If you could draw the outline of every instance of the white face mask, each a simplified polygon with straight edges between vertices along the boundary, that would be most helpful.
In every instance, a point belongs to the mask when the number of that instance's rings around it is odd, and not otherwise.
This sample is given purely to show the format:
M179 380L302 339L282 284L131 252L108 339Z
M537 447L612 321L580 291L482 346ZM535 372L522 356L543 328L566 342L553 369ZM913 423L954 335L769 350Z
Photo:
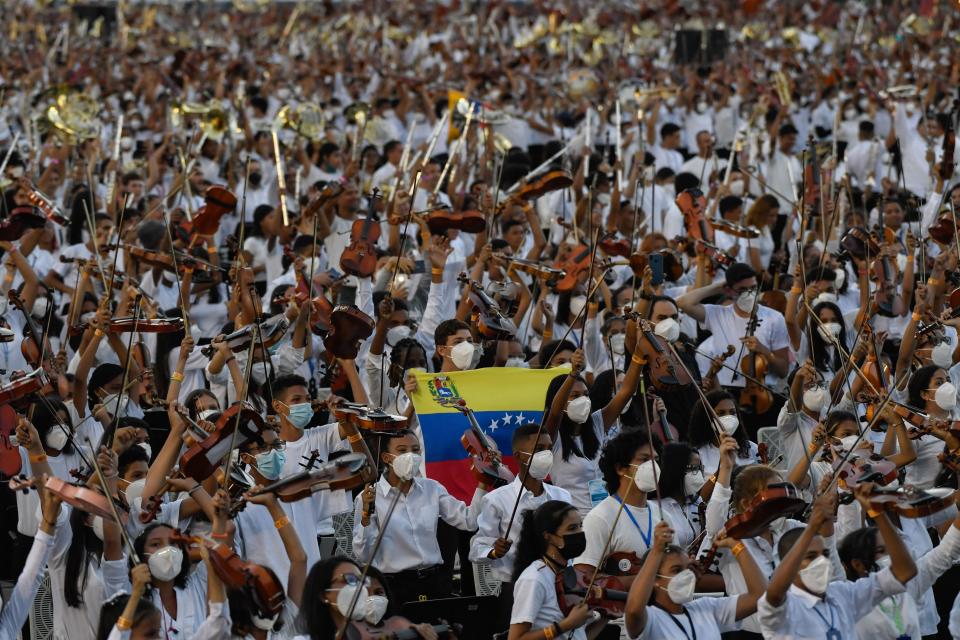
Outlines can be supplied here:
M857 110L853 108L848 108L844 110L843 117L847 120L853 120L857 115Z
M858 435L850 435L844 437L840 439L841 445L845 451L849 451L853 449L858 443Z
M182 567L183 553L179 547L171 546L166 546L151 554L148 559L148 565L152 576L157 579L164 582L173 580L179 573Z
M586 296L580 295L571 297L569 306L570 308L570 314L574 317L579 316L586 304Z
M352 613L349 618L356 621L362 620L365 616L366 603L369 597L367 586L347 585L338 590L336 602L336 606L341 615L345 617L350 613L350 605L353 600L356 593L359 589L359 596L357 597L356 604Z
M842 328L840 324L835 322L826 322L817 326L818 333L825 342L829 344L834 344L834 338L838 338Z
M684 494L687 496L692 496L698 493L705 483L704 473L699 470L698 471L686 472L684 479Z
M69 439L63 428L58 425L52 425L45 436L45 442L48 448L58 451L61 451L67 444Z
M813 306L817 305L824 302L828 302L836 304L837 300L836 294L828 291L820 294L815 298L813 302Z
M106 410L112 415L116 412L116 417L124 417L128 415L127 411L130 399L128 395L124 394L120 397L118 406L118 394L108 394L101 402Z
M948 369L953 365L953 347L950 343L942 342L933 347L931 351L931 360L933 364L941 368Z
M682 605L692 600L694 594L696 583L696 575L691 569L686 569L670 578L667 587L667 594L674 603Z
M512 368L529 368L529 364L525 360L523 357L511 357L506 360L505 366Z
M100 516L95 516L92 521L91 528L94 534L98 539L102 541L104 540L103 523L103 518Z
M566 413L571 420L578 424L582 424L586 422L590 415L591 411L591 401L589 396L581 396L568 402L566 409Z
M737 429L739 425L739 419L737 415L723 415L717 417L724 431L728 435L732 435Z
M676 319L670 318L665 318L654 325L654 333L669 342L674 342L680 337L680 326Z
M209 409L199 412L198 417L200 420L209 421L212 416L220 412L218 409Z
M738 295L735 304L742 312L749 313L753 310L757 294L753 289L748 291L745 291Z
M743 196L744 192L744 181L740 180L735 180L730 182L729 186L730 194L738 197Z
M541 450L532 455L529 465L528 472L530 476L538 480L542 480L547 477L551 471L554 459L552 451L548 450Z
M696 111L701 114L706 112L709 106L707 102L700 100L696 105Z
M636 486L641 492L646 493L653 491L656 487L660 472L659 468L656 462L649 460L636 466L636 471L634 475L634 481Z
M822 386L803 391L803 404L810 412L820 412L824 405L827 395L825 390Z
M396 456L391 463L391 467L396 475L402 480L410 480L418 473L421 462L421 455L411 452L407 452Z
M269 618L262 618L254 613L251 613L251 620L256 628L263 631L268 631L272 630L279 616L279 613Z
M412 331L410 327L406 325L399 325L388 329L386 336L386 342L391 347L395 346L402 339L410 337L412 333Z
M458 344L451 348L450 357L453 363L459 370L470 370L476 348L472 342L466 341Z
M146 477L141 479L134 481L129 484L124 492L128 505L132 505L135 500L141 497L145 486Z
M41 297L36 299L32 310L31 315L36 318L43 318L45 317L49 307L49 299L46 297Z
M846 278L846 270L843 268L838 268L834 270L836 277L834 283L835 287L838 289L842 288L845 282Z
M949 382L945 382L936 389L934 401L942 409L948 411L954 409L957 403L957 391L955 386Z
M815 594L820 595L825 593L830 580L832 566L830 560L821 555L811 562L803 569L799 570L799 576L804 586L811 592Z
M372 625L378 625L386 612L390 601L384 596L380 595L374 595L367 598L364 618L366 622Z
M626 335L622 333L618 333L609 337L610 347L614 355L623 355L625 352L625 341Z

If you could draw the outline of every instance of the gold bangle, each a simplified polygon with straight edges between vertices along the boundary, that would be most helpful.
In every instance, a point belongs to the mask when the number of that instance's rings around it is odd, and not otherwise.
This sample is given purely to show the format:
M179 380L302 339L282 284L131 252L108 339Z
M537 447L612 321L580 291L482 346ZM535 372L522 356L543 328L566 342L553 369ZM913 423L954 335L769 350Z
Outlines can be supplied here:
M631 356L631 362L638 365L642 365L646 363L645 362L642 357L638 357L635 353Z
M214 246L208 246L207 249L208 254L214 254L219 252L218 248Z
M909 262L913 262L914 260L914 256L912 255L907 255L906 257L906 261Z
M921 315L921 314L915 311L914 311L911 316L913 321L920 321L922 316Z
M930 286L934 286L938 285L942 283L939 279L932 277L930 277L927 281L927 285Z
M444 272L443 268L436 267L432 267L431 270L431 274L434 276L442 276Z
M590 302L588 305L588 311L597 311L599 308L599 303L595 302Z
M184 376L182 373L178 372L174 372L171 376L171 380L175 382L181 382L184 380Z
M731 553L732 553L734 557L738 557L746 548L745 544L741 541L731 549Z
M288 516L284 516L274 521L275 528L279 530L290 524L290 520Z
M871 508L867 508L867 515L872 519L876 519L882 512L883 511L877 510L875 510Z
M126 631L132 629L133 623L132 621L120 615L116 622L116 628L121 631Z
M553 625L550 626L543 629L544 636L546 640L554 640L555 636Z
M791 294L799 294L802 292L802 288L798 287L792 287L790 291Z
M359 432L348 436L347 441L352 444L360 441L363 440L363 437Z
M211 533L211 538L218 539L222 539L224 540L228 538L228 534L226 532L217 534L215 533Z
M542 339L547 340L551 339L553 335L553 331L544 331L542 334Z
M43 462L47 460L47 455L44 453L34 455L30 455L28 460L32 463L39 463Z
M95 329L95 334L93 334L97 337L101 337L105 334L104 333L100 328L96 328L98 329Z

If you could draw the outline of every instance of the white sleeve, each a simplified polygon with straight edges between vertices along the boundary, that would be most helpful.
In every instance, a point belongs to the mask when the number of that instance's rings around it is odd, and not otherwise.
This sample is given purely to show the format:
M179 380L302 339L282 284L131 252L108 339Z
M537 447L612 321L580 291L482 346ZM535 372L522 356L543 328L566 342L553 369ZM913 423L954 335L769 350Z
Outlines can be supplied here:
M537 618L546 598L543 586L537 579L525 579L516 583L513 595L513 604L510 619L510 624L527 623L533 623Z
M42 581L42 572L50 555L53 546L54 538L43 531L38 530L24 566L17 580L9 600L4 603L0 618L0 638L16 638L29 613L30 608Z
M485 490L478 487L475 492L469 507L463 502L449 494L441 484L436 483L436 488L439 493L438 497L439 517L450 525L464 531L475 531L477 527L477 517Z
M604 363L609 361L606 349L602 339L600 330L601 322L599 313L596 317L587 319L584 329L584 348L587 362L591 370L597 372Z
M435 348L434 335L436 329L442 320L441 313L442 295L445 287L443 283L438 284L431 281L427 302L418 330L414 337L426 350L428 357Z
M609 523L599 516L595 509L584 517L583 524L586 540L586 546L582 555L574 560L574 564L583 564L595 567L599 566L609 532Z
M918 601L927 590L931 588L941 575L949 569L960 556L960 530L955 525L951 525L937 546L917 560L918 574L906 584L909 593Z
M352 541L354 556L360 558L368 558L370 552L373 548L373 544L377 536L379 528L379 522L377 517L374 513L370 517L369 526L363 526L361 521L363 509L362 493L357 495L355 499L353 536Z
M469 561L487 563L492 562L488 555L494 546L495 541L500 537L500 527L501 521L499 508L494 500L488 500L489 495L482 498L477 521L477 531L471 540L469 555Z
M304 348L297 348L293 347L292 343L284 343L278 350L274 357L274 364L279 375L295 373L304 362Z
M101 565L101 571L104 588L104 595L108 599L120 592L130 593L131 589L127 556L124 554L120 559L114 560L104 560Z
M229 640L233 637L231 634L231 621L227 613L227 609L222 602L208 602L208 614L205 619L190 637L190 640Z
M716 484L710 498L705 511L705 525L706 537L712 539L723 527L727 519L732 488Z
M780 637L780 632L785 631L784 626L787 621L789 594L786 595L783 601L780 605L775 607L768 602L765 593L761 597L757 604L757 614L762 630L764 638L773 637Z

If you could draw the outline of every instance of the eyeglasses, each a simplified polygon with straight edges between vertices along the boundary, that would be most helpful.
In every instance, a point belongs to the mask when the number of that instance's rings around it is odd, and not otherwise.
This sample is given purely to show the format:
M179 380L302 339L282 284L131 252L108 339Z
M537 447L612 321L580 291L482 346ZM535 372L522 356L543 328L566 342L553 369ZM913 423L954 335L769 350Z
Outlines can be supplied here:
M348 574L344 573L333 577L331 583L341 580L348 586L358 586L360 583L360 575L353 573ZM370 586L370 579L367 577L364 581L364 586Z
M258 452L267 452L275 450L280 451L285 450L287 442L284 440L277 439L270 443L263 443L258 446Z
M704 472L704 464L694 465L686 465L686 472Z

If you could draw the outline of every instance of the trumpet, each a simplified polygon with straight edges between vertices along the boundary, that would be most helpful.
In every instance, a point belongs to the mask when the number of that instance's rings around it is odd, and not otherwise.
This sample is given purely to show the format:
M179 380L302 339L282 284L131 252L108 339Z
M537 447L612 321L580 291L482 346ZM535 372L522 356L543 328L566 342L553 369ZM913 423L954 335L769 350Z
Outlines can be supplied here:
M215 102L205 103L179 102L173 104L170 113L171 123L174 128L182 128L185 124L188 116L200 116L200 128L205 138L217 141L221 141L228 128L229 120L227 114Z

